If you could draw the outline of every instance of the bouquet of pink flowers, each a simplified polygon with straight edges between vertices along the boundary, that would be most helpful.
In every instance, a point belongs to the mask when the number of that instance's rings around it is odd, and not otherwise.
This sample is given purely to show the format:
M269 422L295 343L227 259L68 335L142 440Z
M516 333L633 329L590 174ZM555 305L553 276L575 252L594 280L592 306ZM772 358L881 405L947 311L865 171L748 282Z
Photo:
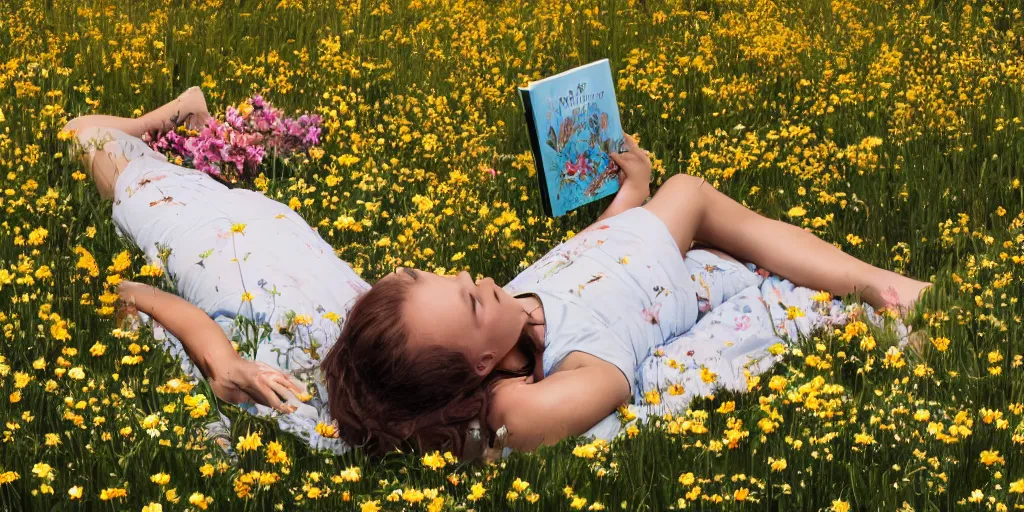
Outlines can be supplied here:
M234 183L253 180L259 173L259 166L270 151L279 156L286 157L305 152L320 142L321 120L318 115L303 115L297 118L286 117L281 110L274 108L259 95L255 95L238 107L228 106L224 122L211 117L195 136L173 130L164 133L146 134L141 138L152 148L163 153L180 157L183 165L205 172L221 180Z

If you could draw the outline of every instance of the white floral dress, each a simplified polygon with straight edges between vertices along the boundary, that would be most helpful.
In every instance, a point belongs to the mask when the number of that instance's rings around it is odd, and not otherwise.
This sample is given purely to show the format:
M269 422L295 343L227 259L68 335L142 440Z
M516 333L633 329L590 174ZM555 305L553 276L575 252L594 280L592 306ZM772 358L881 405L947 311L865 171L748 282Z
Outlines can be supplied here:
M545 375L557 369L558 364L571 352L585 352L612 363L626 376L640 417L684 410L692 399L722 387L737 391L746 389L746 370L754 376L768 369L777 360L767 349L774 344L808 334L817 327L847 322L849 311L839 299L814 300L819 291L801 287L749 264L739 264L703 250L688 250L684 257L662 220L641 206L628 210L580 233L550 251L504 287L512 295L534 294L542 301L545 317L545 347L542 358ZM616 412L591 429L586 435L609 439L620 431L621 423ZM869 320L880 325L882 320L869 305L863 305ZM796 307L804 316L787 320L789 307Z
M139 140L116 129L110 134L133 149L129 163L117 179L112 217L119 232L131 238L153 264L161 265L181 296L210 315L240 347L240 351L245 357L283 369L308 384L317 418L295 414L282 415L265 406L248 406L251 413L278 417L278 425L308 441L313 447L342 452L345 448L339 439L322 437L314 430L318 422L330 423L325 386L317 363L337 339L346 316L357 297L369 287L300 216L286 206L259 193L242 189L229 189L200 171L169 163ZM165 348L181 360L183 369L197 379L203 378L175 338L167 333Z

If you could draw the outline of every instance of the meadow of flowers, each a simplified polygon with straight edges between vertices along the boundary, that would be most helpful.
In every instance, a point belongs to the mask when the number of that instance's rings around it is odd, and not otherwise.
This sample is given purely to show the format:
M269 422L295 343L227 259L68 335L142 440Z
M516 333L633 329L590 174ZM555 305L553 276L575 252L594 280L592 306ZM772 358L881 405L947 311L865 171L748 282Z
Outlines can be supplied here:
M996 0L638 0L559 2L420 0L206 0L141 2L25 0L0 5L0 510L546 510L1010 510L1024 508L1024 187L1024 23L1019 3ZM304 112L320 117L319 145L296 157L268 160L250 185L294 208L370 282L400 264L448 274L464 270L505 280L597 215L598 204L553 221L542 216L516 85L606 56L613 63L624 128L653 153L655 186L674 173L694 173L764 215L786 218L866 261L936 283L917 323L925 338L923 353L895 347L893 336L858 324L790 344L775 370L748 381L748 393L701 398L678 415L630 428L612 444L573 441L486 465L463 465L448 453L396 454L377 461L356 452L337 457L313 452L272 425L218 401L204 383L187 381L147 331L125 330L116 317L114 285L121 279L161 283L159 272L113 230L109 201L101 200L57 133L68 119L86 112L136 116L200 84L215 115L259 94L291 116ZM234 461L202 433L218 409L233 418Z

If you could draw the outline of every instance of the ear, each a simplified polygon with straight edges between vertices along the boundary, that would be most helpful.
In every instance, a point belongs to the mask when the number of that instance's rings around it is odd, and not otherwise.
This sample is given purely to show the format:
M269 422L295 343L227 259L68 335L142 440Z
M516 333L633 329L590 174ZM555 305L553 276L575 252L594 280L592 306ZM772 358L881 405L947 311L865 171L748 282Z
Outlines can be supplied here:
M497 361L495 351L487 351L481 355L474 367L475 372L480 376L486 376L492 371Z

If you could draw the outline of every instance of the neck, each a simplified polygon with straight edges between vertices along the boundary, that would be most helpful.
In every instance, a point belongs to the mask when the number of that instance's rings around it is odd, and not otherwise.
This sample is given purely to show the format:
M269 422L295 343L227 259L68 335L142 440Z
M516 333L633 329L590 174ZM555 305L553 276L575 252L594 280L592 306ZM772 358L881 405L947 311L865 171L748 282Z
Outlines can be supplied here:
M532 345L533 352L539 355L544 346L544 321L543 308L539 307L541 303L534 295L515 298L524 311L524 316L533 311L525 320L521 333L528 337ZM499 363L497 367L509 370L517 370L523 367L528 361L525 354L519 349L519 343L509 353L505 355Z
M523 330L535 344L538 349L543 349L544 345L545 321L544 309L540 300L535 295L529 295L516 299L527 315Z

